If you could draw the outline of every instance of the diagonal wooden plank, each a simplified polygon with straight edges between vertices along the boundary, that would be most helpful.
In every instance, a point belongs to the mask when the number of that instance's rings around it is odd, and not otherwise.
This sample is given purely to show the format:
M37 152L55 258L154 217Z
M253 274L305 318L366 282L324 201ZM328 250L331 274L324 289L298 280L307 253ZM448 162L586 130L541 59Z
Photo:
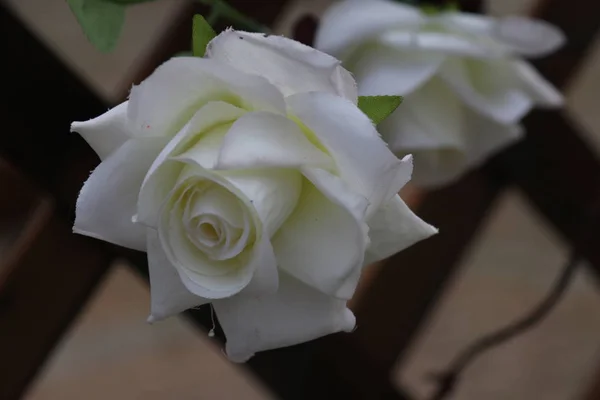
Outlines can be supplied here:
M502 153L491 164L491 169L517 185L533 205L560 233L566 241L572 244L590 261L589 265L600 280L600 251L592 237L600 222L600 160L582 138L580 132L583 128L575 123L566 112L535 111L524 120L527 133L526 139ZM545 0L540 3L535 12L536 16L552 23L567 32L568 40L564 48L550 56L535 62L535 66L557 86L564 89L586 59L600 27L600 20L596 17L600 12L600 2L591 2L584 0Z
M556 52L535 62L535 66L543 75L557 86L563 89L567 87L571 79L576 75L578 70L591 51L597 35L599 22L597 17L600 12L600 2L583 0L538 0L532 13L534 17L545 20L562 29L567 35L567 42L565 46Z
M539 111L532 114L525 119L525 125L528 131L527 137L521 142L496 157L490 165L488 172L499 174L516 185L534 207L561 235L566 242L573 246L590 262L586 264L595 274L596 278L600 279L600 250L594 237L600 223L600 162L581 138L573 122L563 114Z
M363 347L372 359L372 364L383 370L391 370L417 332L422 321L431 307L435 304L446 283L451 277L464 252L487 216L497 197L504 186L504 182L490 180L479 172L473 172L456 184L427 194L422 201L417 210L420 216L440 229L439 234L408 249L390 258L383 267L357 306L356 313L360 328L354 334L358 347Z
M24 221L13 246L3 252L0 269L4 272L0 289L0 371L2 377L0 384L0 398L8 400L20 398L28 383L71 321L77 314L111 264L111 255L93 240L72 234L70 224L56 214L52 200L42 194L0 158L0 183L7 193L27 193L27 198L5 196L4 203L21 201L32 205L9 218L18 218Z

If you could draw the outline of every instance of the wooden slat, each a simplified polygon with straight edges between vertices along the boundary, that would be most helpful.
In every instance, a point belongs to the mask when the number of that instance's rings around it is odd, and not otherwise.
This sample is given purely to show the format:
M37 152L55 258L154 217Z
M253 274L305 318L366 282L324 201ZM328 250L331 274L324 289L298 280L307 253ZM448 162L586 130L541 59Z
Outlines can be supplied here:
M535 66L543 75L558 87L565 88L569 85L571 79L575 77L581 65L592 51L598 30L599 21L597 17L600 13L600 2L596 1L580 0L538 0L532 13L534 17L542 19L562 29L567 35L567 43L558 51L535 62Z
M562 235L565 240L573 244L590 263L595 274L600 279L600 250L591 239L600 222L600 161L589 145L584 142L580 133L583 128L575 123L567 113L536 111L524 119L527 135L524 140L501 154L492 162L490 172L502 175L516 184L534 206ZM586 0L545 0L540 3L535 12L536 16L552 23L567 32L568 40L564 48L552 55L536 62L535 66L557 86L565 89L584 61L593 45L600 25L600 2L590 2Z
M500 175L517 185L534 208L545 217L549 224L557 230L565 241L576 248L589 261L588 266L595 274L596 278L600 279L600 249L597 245L596 234L600 221L600 162L582 140L572 121L564 114L537 111L524 119L528 134L524 140L492 161L489 171Z
M363 347L379 368L389 371L417 332L422 320L441 292L446 282L450 279L468 244L476 234L503 186L502 182L495 182L487 179L480 173L474 172L455 185L426 194L416 212L425 220L439 228L441 233L394 256L387 261L367 292L363 296L355 309L360 328L354 334L357 345Z
M485 11L486 2L482 0L459 0L458 2L462 11L474 13L481 13Z
M103 249L99 249L95 241L72 234L70 225L55 214L52 200L39 194L32 186L2 161L0 165L0 183L5 197L18 193L16 200L32 203L31 212L26 209L21 217L25 219L13 245L3 253L0 267L4 272L0 289L0 392L0 398L8 400L18 399L33 375L40 366L66 327L75 316L111 263ZM23 192L30 194L31 199L19 199ZM1 225L6 221L0 220Z
M0 198L0 299L4 288L15 268L17 259L21 256L24 249L28 248L29 241L35 236L35 230L40 224L30 221L44 218L46 207L40 207L40 195L29 185L25 184L22 179L10 165L0 158L0 187L4 193Z
M591 386L582 399L587 400L600 400L600 365L599 368L595 371L595 375L593 377L593 381Z
M66 329L85 303L110 265L110 260L103 251L99 251L95 243L90 239L74 236L71 232L71 228L52 212L51 203L40 204L42 217L31 221L41 225L26 254L21 257L10 278L3 289L0 316L0 370L2 376L0 383L0 398L8 400L17 399Z

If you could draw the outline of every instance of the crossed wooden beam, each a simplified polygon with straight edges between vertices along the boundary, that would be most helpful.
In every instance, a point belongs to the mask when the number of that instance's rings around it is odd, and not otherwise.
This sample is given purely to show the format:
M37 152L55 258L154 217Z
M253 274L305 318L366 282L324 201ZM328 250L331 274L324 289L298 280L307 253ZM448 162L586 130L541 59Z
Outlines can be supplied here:
M403 356L428 313L435 304L469 244L476 234L502 191L515 185L555 230L587 260L596 277L600 279L600 247L594 237L600 224L600 162L580 137L580 129L565 112L536 111L526 118L527 137L452 186L425 194L418 206L418 215L440 228L440 234L388 259L354 307L361 328L351 334L338 334L295 346L258 354L246 366L280 398L285 400L306 399L411 399L411 395L391 384L391 370ZM0 137L0 155L30 180L31 186L46 194L44 219L37 236L31 238L27 254L0 289L0 399L18 399L44 360L98 285L115 259L126 258L143 274L147 274L146 255L71 234L75 200L80 187L99 160L79 135L68 133L71 120L85 120L106 111L107 106L4 6L0 4L0 39L6 76L11 76L3 88L0 111L5 130ZM599 25L600 2L585 0L544 0L534 14L557 25L567 33L569 41L564 49L535 64L557 87L564 88L576 73L591 46ZM198 10L190 5L173 24L172 28L134 80L140 81L165 59L189 46L191 14ZM284 0L229 1L264 24L271 24L285 4ZM211 327L208 310L186 313L198 326ZM463 6L478 10L482 1L466 0Z

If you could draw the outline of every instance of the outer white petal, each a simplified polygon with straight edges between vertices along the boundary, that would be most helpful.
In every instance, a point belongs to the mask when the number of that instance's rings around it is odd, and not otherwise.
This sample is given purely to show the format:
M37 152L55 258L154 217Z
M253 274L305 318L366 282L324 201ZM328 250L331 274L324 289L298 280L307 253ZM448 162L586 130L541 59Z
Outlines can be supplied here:
M279 113L285 113L282 96L280 92L264 78L244 73L227 65L213 60L195 57L174 57L156 69L151 76L131 90L128 111L128 116L138 135L145 136L174 136L205 103L212 101L223 101L247 110L263 110Z
M374 45L357 52L349 64L359 84L359 94L364 96L377 95L408 95L424 84L435 75L445 58L441 55L432 53L401 52L386 46Z
M518 122L522 117L530 111L533 106L533 100L522 90L513 86L513 77L506 69L505 63L497 63L493 61L448 59L441 68L440 75L443 79L463 101L468 106L479 113L495 120L500 123L511 124Z
M351 189L367 199L369 203L369 210L374 211L384 201L388 200L389 188L401 186L399 182L405 178L400 173L401 163L388 148L379 135L369 118L358 109L355 105L344 99L327 93L314 92L294 95L286 98L290 113L298 118L311 131L327 150L336 162L341 179L348 183Z
M302 194L295 209L273 239L273 246L280 268L306 284L328 295L349 299L355 290L338 295L338 291L354 270L362 268L367 243L365 215L368 204L366 199L354 193L339 179L323 170L309 169L304 172L318 187L306 180Z
M145 227L132 223L132 218L135 214L138 195L143 179L151 164L165 144L165 140L161 138L151 138L147 139L131 139L108 157L96 168L82 188L77 201L76 210L76 217L73 232L97 238L102 240L133 249L145 251L146 245L146 236Z
M450 55L466 57L485 58L483 59L503 57L506 53L500 46L494 46L479 40L474 40L463 35L459 35L447 32L433 32L423 31L417 32L393 30L382 34L378 37L378 41L385 45L401 51L410 51L433 52L442 55Z
M536 20L521 16L511 16L499 18L474 14L453 12L443 14L436 20L452 31L459 31L471 34L475 40L484 41L488 39L487 43L491 45L495 42L506 50L533 57L546 55L554 51L563 45L566 39L564 33L554 26L542 20Z
M515 74L520 85L525 92L535 101L536 105L546 107L560 107L564 105L564 96L534 68L527 62L520 60L515 60L510 63L510 66Z
M452 31L460 31L478 36L490 36L496 24L497 19L493 17L485 15L471 13L457 12L446 12L436 17L435 21Z
M413 152L415 165L415 170L412 181L419 186L431 188L450 183L458 178L470 168L483 162L490 156L521 138L523 133L522 126L500 124L465 108L463 111L464 115L464 121L460 128L464 135L464 146L460 148L431 148Z
M280 89L286 96L296 93L314 91L327 91L348 98L351 102L357 103L357 95L356 84L349 73L341 65L340 61L329 55L298 42L281 36L267 36L262 34L237 31L229 29L223 32L210 42L207 48L207 58L229 65L247 73L263 76Z
M172 189L182 168L181 163L167 161L171 157L179 155L195 145L204 147L204 155L201 166L212 169L213 165L206 165L211 161L216 162L219 152L219 147L222 137L215 131L210 137L206 136L217 127L231 123L244 114L244 110L224 102L216 101L208 103L198 110L186 125L163 149L152 164L144 180L139 196L137 220L149 226L156 227L158 222L158 214L160 207Z
M374 0L370 1L356 0L347 0L338 2L328 9L321 19L315 42L315 47L329 54L345 59L357 45L372 38L376 35L391 28L409 29L418 27L425 19L417 8L402 4L395 4L389 1Z
M533 57L540 57L552 53L562 46L566 40L564 33L556 27L542 20L535 20L520 16L511 16L499 19L494 28L494 37L502 42L507 44L515 51L526 56Z
M124 144L127 140L133 136L128 123L127 116L127 108L128 102L124 102L96 118L81 122L73 122L71 126L71 131L79 133L99 156L102 161L111 153Z
M498 24L498 19L494 17L485 15L468 13L454 12L445 12L433 17L435 24L444 28L446 32L462 37L482 47L487 47L490 52L496 56L501 55L509 57L514 53L514 49L508 44L495 37Z
M464 115L464 107L445 83L438 78L434 78L418 90L404 99L403 104L399 107L386 119L380 123L379 128L384 138L392 151L399 155L403 155L417 151L444 148L464 149L465 143L463 128Z
M147 247L151 293L151 313L147 322L152 322L159 321L189 309L209 302L209 300L199 297L191 293L183 284L178 273L176 268L170 263L163 250L156 231L152 229L147 229Z
M413 154L415 167L412 176L412 182L420 186L428 186L440 184L454 178L464 171L467 161L465 153L467 147L464 130L464 119L465 107L441 80L436 78L405 99L402 105L389 117L380 124L379 128L390 147L399 157L408 154Z
M280 285L277 293L263 296L249 296L239 295L228 299L218 300L213 303L217 316L227 338L226 351L229 358L237 362L244 362L253 356L256 352L289 346L312 340L322 336L341 331L351 332L355 325L355 317L346 306L346 302L329 297L282 273L280 277Z
M285 117L276 114L264 112L254 112L245 115L235 122L223 139L216 169L253 169L266 167L297 168L305 165L331 167L332 161L330 157L311 143L301 130L296 123Z
M437 229L426 223L411 211L399 196L395 195L392 199L382 206L371 218L368 222L369 226L369 236L371 240L371 244L367 251L367 263L375 262L391 256L411 246L416 243L437 233Z
M466 114L467 123L465 127L467 146L468 166L473 166L485 161L485 159L517 141L523 136L523 128L519 125L511 125L499 124L494 121L472 112Z

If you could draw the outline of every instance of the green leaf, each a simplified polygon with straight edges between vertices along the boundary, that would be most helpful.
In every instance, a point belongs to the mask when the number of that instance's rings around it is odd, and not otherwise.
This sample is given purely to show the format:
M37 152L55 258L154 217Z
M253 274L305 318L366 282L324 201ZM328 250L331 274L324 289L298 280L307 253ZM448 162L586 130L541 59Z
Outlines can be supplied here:
M358 106L372 121L376 125L383 121L385 119L401 104L403 99L402 96L360 96L358 100Z
M203 16L198 14L193 17L192 47L193 51L193 55L199 57L203 57L206 51L206 48L209 42L216 36L215 32L208 22L205 20Z
M200 3L210 7L211 11L207 18L210 24L214 24L222 18L231 22L232 22L235 28L256 32L268 33L270 30L265 26L259 23L247 16L228 4L226 0L198 0Z
M96 48L102 52L108 53L114 49L117 43L124 23L125 15L125 6L105 0L66 0L77 19L83 31L88 39Z

